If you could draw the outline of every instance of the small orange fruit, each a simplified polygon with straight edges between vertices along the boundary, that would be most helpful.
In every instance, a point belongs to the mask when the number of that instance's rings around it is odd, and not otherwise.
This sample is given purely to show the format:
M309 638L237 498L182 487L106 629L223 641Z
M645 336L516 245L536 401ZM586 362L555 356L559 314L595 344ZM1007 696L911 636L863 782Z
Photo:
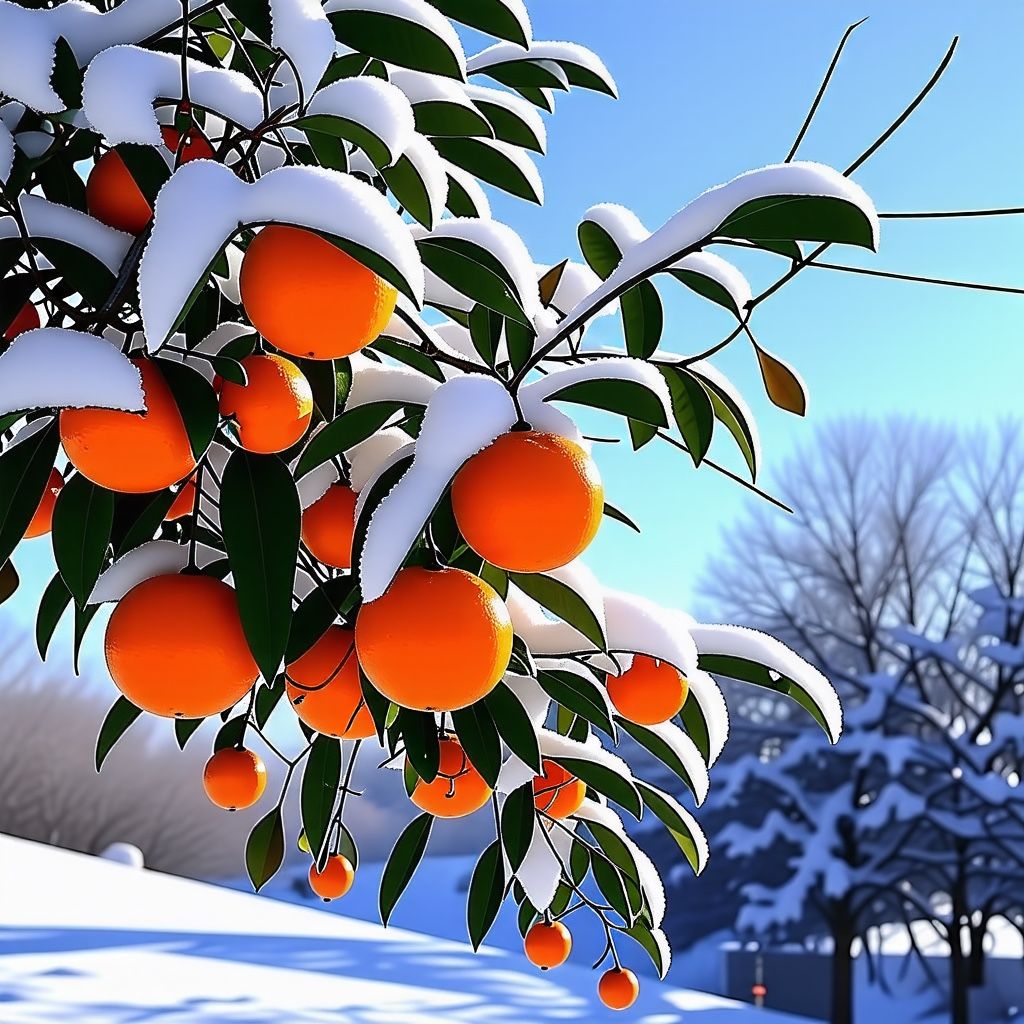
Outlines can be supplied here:
M463 570L448 568L437 570L413 567L400 570L383 596L362 607L356 620L355 635L359 661L368 678L381 693L400 706L423 711L453 711L477 702L491 691L504 674L510 660L513 632L509 612L495 591L486 582Z
M359 676L359 667L355 652L353 631L333 624L311 649L286 667L286 690L288 698L299 718L313 730L331 736L348 739L367 738L375 734L375 726L362 695Z
M528 430L507 432L465 464L455 478L451 491L454 514L460 531L472 550L494 565L516 572L541 572L559 567L573 560L590 544L597 532L603 514L604 492L595 461L575 441L553 434Z
M128 493L145 493L163 489L186 477L196 469L196 463L181 414L171 391L158 366L151 360L135 358L133 362L140 372L147 409L146 413L131 413L97 408L65 409L60 414L61 442L70 461L88 480L110 490Z
M543 970L559 967L568 959L572 946L572 937L565 925L557 921L549 923L541 921L534 924L527 932L524 942L525 953L530 962Z
M52 525L52 518L57 496L64 484L64 480L58 469L52 468L47 483L39 504L24 535L25 539L31 539L50 532Z
M231 747L225 747L215 752L208 761L204 769L203 782L207 796L217 806L230 811L247 808L255 804L265 791L267 780L266 768L262 759L253 751Z
M196 484L194 478L189 478L181 486L172 503L164 517L165 521L173 521L193 514L195 509L197 494Z
M327 490L325 494L303 511L301 535L303 542L313 556L324 564L343 569L351 568L352 545L355 526L355 511L357 494L344 484L336 483Z
M116 606L106 627L105 650L107 665L114 683L133 704L151 713L167 717L202 718L228 710L250 690L259 672L245 639L234 590L221 580L199 575L164 575L145 580L131 589Z
M181 163L183 164L195 159L209 159L214 157L214 152L209 142L194 126L188 133L181 155ZM181 137L180 132L172 126L166 125L161 127L161 134L165 145L172 154L176 153Z
M220 413L225 416L232 416L237 423L241 446L252 453L269 454L282 451L294 445L306 432L312 415L313 399L309 382L296 364L282 356L254 354L241 361L248 377L245 386L224 380L220 388Z
M608 1008L615 1010L624 1010L630 1008L635 1002L639 993L639 985L635 975L630 969L612 968L603 974L599 981L598 988L598 993L601 1000Z
M576 812L581 806L586 794L586 787L584 783L554 761L546 758L542 761L543 774L534 777L533 784L534 800L536 807L554 818L563 819Z
M448 818L462 817L478 810L486 804L491 796L492 790L469 761L459 741L453 737L443 737L440 741L440 756L438 774L429 784L420 779L414 788L411 799L415 805L437 817Z
M329 857L322 872L318 871L315 863L311 864L308 875L309 884L312 890L326 902L343 897L349 892L354 882L355 872L351 862L343 855L337 854Z
M26 301L5 330L2 337L4 341L10 341L23 332L40 327L40 319L36 307L30 302Z
M350 355L375 340L384 329L395 309L397 290L346 253L312 231L285 225L270 225L259 232L247 249L240 271L240 290L244 308L253 325L270 343L287 354L315 359L330 359Z
M672 665L645 655L635 655L630 668L619 676L608 676L606 685L609 697L616 709L626 720L643 725L656 725L669 720L682 709L688 694L688 684L684 675Z

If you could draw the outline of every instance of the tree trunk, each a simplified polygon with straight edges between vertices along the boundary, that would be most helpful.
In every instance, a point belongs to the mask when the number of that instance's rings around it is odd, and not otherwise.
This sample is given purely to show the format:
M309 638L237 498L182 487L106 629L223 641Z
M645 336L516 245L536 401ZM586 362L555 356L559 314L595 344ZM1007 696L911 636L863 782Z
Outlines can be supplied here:
M986 981L986 957L984 947L984 941L988 923L984 921L980 927L972 926L970 930L971 942L969 964L968 983L971 988L980 988L984 986Z
M963 949L963 927L968 918L966 903L966 886L962 867L957 872L951 892L952 900L951 929L949 937L950 963L950 1024L969 1024L969 965Z
M850 922L842 920L833 924L832 934L834 945L831 967L831 1001L830 1024L853 1024L854 998L854 961L852 951L852 946L855 936L854 928Z

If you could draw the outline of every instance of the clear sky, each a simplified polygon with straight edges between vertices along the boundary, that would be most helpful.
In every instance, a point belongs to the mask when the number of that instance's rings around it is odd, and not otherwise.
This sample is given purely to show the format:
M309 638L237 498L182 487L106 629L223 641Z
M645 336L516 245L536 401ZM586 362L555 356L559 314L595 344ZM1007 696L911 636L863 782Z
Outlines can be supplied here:
M495 216L518 228L541 263L579 256L574 233L580 215L592 204L609 200L631 206L651 229L702 190L747 169L784 158L844 27L867 14L871 17L855 34L800 156L845 166L888 124L932 72L954 34L963 37L951 69L909 124L855 176L884 211L1024 205L1024 152L1018 140L1024 103L1024 6L1015 0L831 0L827 4L805 0L530 0L537 39L573 39L596 49L618 80L620 101L581 92L560 98L549 128L549 155L541 161L548 199L543 209L495 195ZM746 393L762 430L764 482L789 451L827 418L846 413L910 412L971 425L1017 411L1020 369L1018 337L1024 298L880 281L810 269L758 311L754 326L762 343L799 368L812 396L806 421L777 411L764 400L751 351L739 343L717 363ZM603 446L599 454L611 500L643 523L642 537L608 521L594 546L591 562L606 582L685 607L692 597L695 577L722 530L754 498L706 469L696 473L684 454L654 444L635 456L624 446ZM880 254L852 250L842 259L879 268L1024 286L1024 217L1008 220L884 223ZM727 317L669 287L661 288L670 309L665 343L677 351L698 351L728 329ZM15 556L26 582L12 604L23 617L34 616L48 544L40 539ZM739 470L739 456L725 442L713 453ZM766 281L764 263L753 266L754 287Z

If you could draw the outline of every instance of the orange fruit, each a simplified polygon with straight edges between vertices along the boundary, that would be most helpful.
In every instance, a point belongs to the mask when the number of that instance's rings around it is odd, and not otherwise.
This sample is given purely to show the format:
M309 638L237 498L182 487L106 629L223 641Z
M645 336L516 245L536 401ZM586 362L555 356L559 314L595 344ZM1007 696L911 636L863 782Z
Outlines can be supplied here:
M284 225L270 225L259 232L248 247L239 273L242 303L253 326L273 345L287 354L315 359L330 359L350 355L375 340L388 323L398 299L396 289L346 253L310 230Z
M615 1010L622 1010L627 1009L635 1003L639 993L639 985L635 975L630 969L612 968L603 974L599 981L598 988L599 999L609 1008Z
M443 737L440 741L440 754L438 774L430 783L420 780L416 785L411 796L412 802L421 809L437 817L448 818L462 817L478 810L486 804L491 796L492 790L469 761L459 741L453 737Z
M685 676L672 665L645 655L635 655L630 669L618 676L608 676L606 684L609 697L618 712L627 720L642 725L656 725L669 720L681 710L688 694L688 684Z
M230 811L247 808L255 804L265 791L267 780L266 768L262 759L251 750L227 747L215 752L208 761L204 769L203 782L207 796L217 806Z
M127 699L144 710L165 717L202 718L228 710L250 690L259 673L244 636L234 590L222 581L199 575L163 575L140 582L120 600L109 619L105 637L106 662L113 681Z
M453 711L474 703L490 692L505 673L511 654L513 630L508 610L495 591L486 582L463 570L448 568L437 570L413 567L400 570L383 596L359 609L354 635L360 664L376 689L401 707L427 711Z
M353 631L333 624L311 649L286 667L286 690L288 698L299 718L313 730L334 737L350 739L367 738L375 734L375 726L362 695L359 676L359 667L355 652Z
M52 525L52 518L57 496L64 484L64 480L60 472L55 467L50 472L43 495L24 535L25 539L31 539L50 532Z
M36 307L30 302L26 301L5 330L2 337L6 341L10 341L23 332L40 327L41 322Z
M325 494L303 511L301 534L303 542L313 556L324 564L343 569L351 568L352 545L355 526L355 511L357 496L347 485L337 483L329 487Z
M195 159L208 159L214 157L214 152L209 142L194 126L188 133L182 152L181 163L183 164ZM176 153L181 137L180 132L172 126L166 125L160 129L165 146L172 154Z
M560 966L568 959L572 946L571 932L559 921L548 923L541 921L534 924L527 932L524 942L525 953L530 962L544 970Z
M237 424L241 446L249 451L262 454L276 453L291 447L305 434L312 416L313 400L310 384L297 365L281 356L254 354L242 359L248 382L244 386L226 380L221 383L219 408L222 415L233 417Z
M581 806L586 794L586 787L584 783L554 761L544 758L542 764L543 774L536 776L533 781L534 800L536 807L554 818L563 819L576 812Z
M451 491L453 510L460 532L473 550L492 564L516 572L543 572L566 564L578 556L594 538L603 516L604 493L597 467L591 456L572 440L553 434L529 430L507 432L467 462L456 475Z
M165 521L173 521L193 514L195 508L197 495L196 484L194 478L189 478L182 485L164 517Z
M312 890L326 902L343 897L349 892L354 881L355 871L350 861L343 855L337 854L329 857L322 872L318 871L315 863L311 864L308 875L309 884Z
M157 364L150 360L133 358L133 362L140 372L147 410L144 414L92 408L63 410L60 415L61 442L70 461L89 480L109 490L130 493L144 493L164 489L192 473L196 464L182 417L172 393Z

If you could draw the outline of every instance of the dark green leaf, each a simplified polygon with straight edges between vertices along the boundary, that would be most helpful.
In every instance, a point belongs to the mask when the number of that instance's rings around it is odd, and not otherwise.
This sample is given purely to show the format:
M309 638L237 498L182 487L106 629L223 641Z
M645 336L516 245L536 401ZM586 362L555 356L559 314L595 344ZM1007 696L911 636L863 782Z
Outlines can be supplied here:
M424 813L412 821L399 836L386 864L381 879L379 897L379 910L382 923L386 926L398 901L410 881L424 854L434 819L430 814Z
M656 393L637 381L615 378L586 380L567 385L547 397L545 401L565 401L619 414L660 427L668 426L661 400Z
M366 404L343 413L336 419L329 423L312 438L300 457L296 469L296 476L301 477L340 453L348 450L377 432L402 407L401 403L390 401L381 401Z
M871 221L857 206L847 200L828 196L788 196L763 197L743 204L731 213L715 233L721 236L749 240L757 243L787 241L808 241L851 244L874 250L876 246Z
M421 224L429 230L434 226L435 214L426 182L416 164L408 156L404 155L390 166L383 168L380 172L390 190L402 206Z
M176 719L174 722L174 728L176 741L179 748L183 750L191 737L202 725L205 719L200 718L198 719Z
M533 785L531 780L509 793L503 804L500 819L501 833L505 851L512 871L517 871L523 862L533 839L536 810L534 800Z
M541 769L541 757L536 730L522 703L508 685L500 681L484 699L491 712L500 736L511 752L535 771L539 773Z
M99 773L106 758L115 744L130 726L138 719L143 712L123 696L118 698L107 714L102 724L98 735L95 754L95 769Z
M338 618L338 610L354 588L356 580L352 575L330 579L316 586L295 608L285 654L285 664L291 664L312 648Z
M469 324L472 343L476 351L487 366L494 367L501 335L503 319L499 314L483 305L477 304L471 310L469 316Z
M657 971L659 978L664 979L668 966L665 960L663 950L654 937L651 927L644 920L638 920L630 927L625 932L632 938L646 951Z
M357 520L353 538L352 565L359 565L369 522L375 510L412 464L412 454L398 459L380 474L363 494L366 495L360 515Z
M712 403L715 417L727 427L739 447L750 472L752 480L757 478L757 450L753 433L744 413L730 395L722 387L701 375L695 374L706 389Z
M278 677L273 684L260 686L257 691L254 708L254 716L257 725L260 729L264 728L271 714L285 694L285 683L283 675Z
M224 6L247 28L266 43L270 43L272 36L272 27L269 6L264 0L225 0Z
M628 811L639 820L643 812L642 802L636 784L614 769L596 761L580 758L558 756L551 758L589 786Z
M587 263L596 274L604 280L608 277L621 260L622 254L616 243L604 228L592 221L584 220L578 227L577 231L580 248Z
M67 109L73 110L82 108L82 83L83 75L70 44L63 36L58 36L55 45L55 59L51 80L54 89Z
M708 727L703 711L697 699L687 699L679 715L679 719L685 730L695 744L706 764L710 761L710 739Z
M526 48L530 43L525 31L530 27L524 25L507 3L502 0L428 0L432 5L448 17L470 27L497 37L511 41Z
M684 764L668 743L657 734L647 727L631 722L617 715L616 721L633 739L651 753L663 764L682 780L685 785L697 796L696 789Z
M537 675L537 680L548 695L560 705L580 715L614 739L616 732L612 719L613 712L606 691L588 679L569 671L557 670L541 670Z
M620 296L620 301L627 352L631 356L645 360L651 357L657 349L662 335L664 320L663 308L657 289L650 281L641 281Z
M196 370L184 364L168 360L158 360L161 372L173 395L182 417L187 432L194 457L198 460L205 454L216 432L219 416L218 399L211 384Z
M603 511L604 515L627 526L639 534L641 529L628 515L609 503L605 501Z
M111 540L115 554L118 557L153 539L178 493L165 489L154 494L130 495L121 493L115 497L114 518Z
M328 13L337 41L364 54L398 66L463 80L463 72L456 55L445 41L424 25L386 12L365 10L342 10Z
M582 597L566 584L551 576L521 573L509 573L510 580L528 595L559 618L575 628L601 650L606 650L607 646L600 620Z
M13 563L9 560L0 565L0 604L6 602L17 590L20 584L20 579L17 571Z
M333 737L318 735L313 741L303 772L301 791L301 820L314 860L319 863L329 834L331 818L339 790L341 770L341 742Z
M451 713L453 727L470 762L491 788L495 787L501 764L501 744L495 723L485 703L481 701Z
M525 641L519 635L514 635L512 651L509 666L509 671L528 677L536 677L538 671L536 663ZM502 594L503 600L506 595Z
M679 846L694 872L699 874L703 869L704 865L701 851L706 851L706 844L702 840L699 844L682 812L682 809L674 799L655 787L641 781L638 785L643 802L663 823Z
M373 347L394 359L403 363L439 382L445 381L444 374L435 360L419 349L412 346L405 342L400 342L392 338L380 337L374 343Z
M250 879L257 893L276 873L284 860L284 834L282 817L280 808L275 808L257 823L248 837L245 853L246 867Z
M545 152L545 141L532 124L505 105L489 102L479 97L475 97L474 102L486 119L489 129L485 134L492 135L500 141L541 154Z
M467 910L468 933L474 950L478 949L495 921L503 899L505 886L504 869L500 844L495 840L483 852L475 867L470 881Z
M334 114L313 114L298 118L295 122L295 127L301 130L337 137L350 142L361 149L375 166L379 168L388 166L398 154L392 154L385 142L365 125L353 120Z
M432 782L438 775L440 751L437 727L433 714L402 708L398 714L398 724L405 743L407 757L419 777L426 783Z
M442 157L481 180L515 196L538 204L542 204L542 197L538 190L536 182L529 177L518 163L504 151L479 138L439 138L432 141ZM522 160L529 161L528 157L523 155Z
M0 563L7 560L23 537L41 501L57 454L59 435L56 418L51 423L10 447L0 455Z
M601 857L594 857L592 863L592 872L599 889L609 904L620 917L628 924L633 920L623 878L621 874L609 860Z
M494 137L488 120L473 106L442 100L428 100L414 103L413 108L417 133L430 137L454 137L475 136Z
M58 572L51 579L44 591L37 610L36 629L36 640L40 658L45 660L50 641L61 617L72 599L72 595Z
M230 747L241 748L247 724L247 715L243 713L232 718L228 718L221 727L215 737L213 746L214 752ZM230 713L227 711L221 714Z
M79 607L84 607L105 562L113 523L114 493L97 486L80 474L71 477L58 494L53 515L52 541L55 561L64 581Z
M143 196L152 207L160 190L172 174L160 150L151 146L130 144L122 144L117 147L117 152Z
M694 462L695 466L699 466L711 444L715 416L711 398L705 388L698 379L684 369L667 365L659 365L658 369L665 379L670 391L675 422Z

